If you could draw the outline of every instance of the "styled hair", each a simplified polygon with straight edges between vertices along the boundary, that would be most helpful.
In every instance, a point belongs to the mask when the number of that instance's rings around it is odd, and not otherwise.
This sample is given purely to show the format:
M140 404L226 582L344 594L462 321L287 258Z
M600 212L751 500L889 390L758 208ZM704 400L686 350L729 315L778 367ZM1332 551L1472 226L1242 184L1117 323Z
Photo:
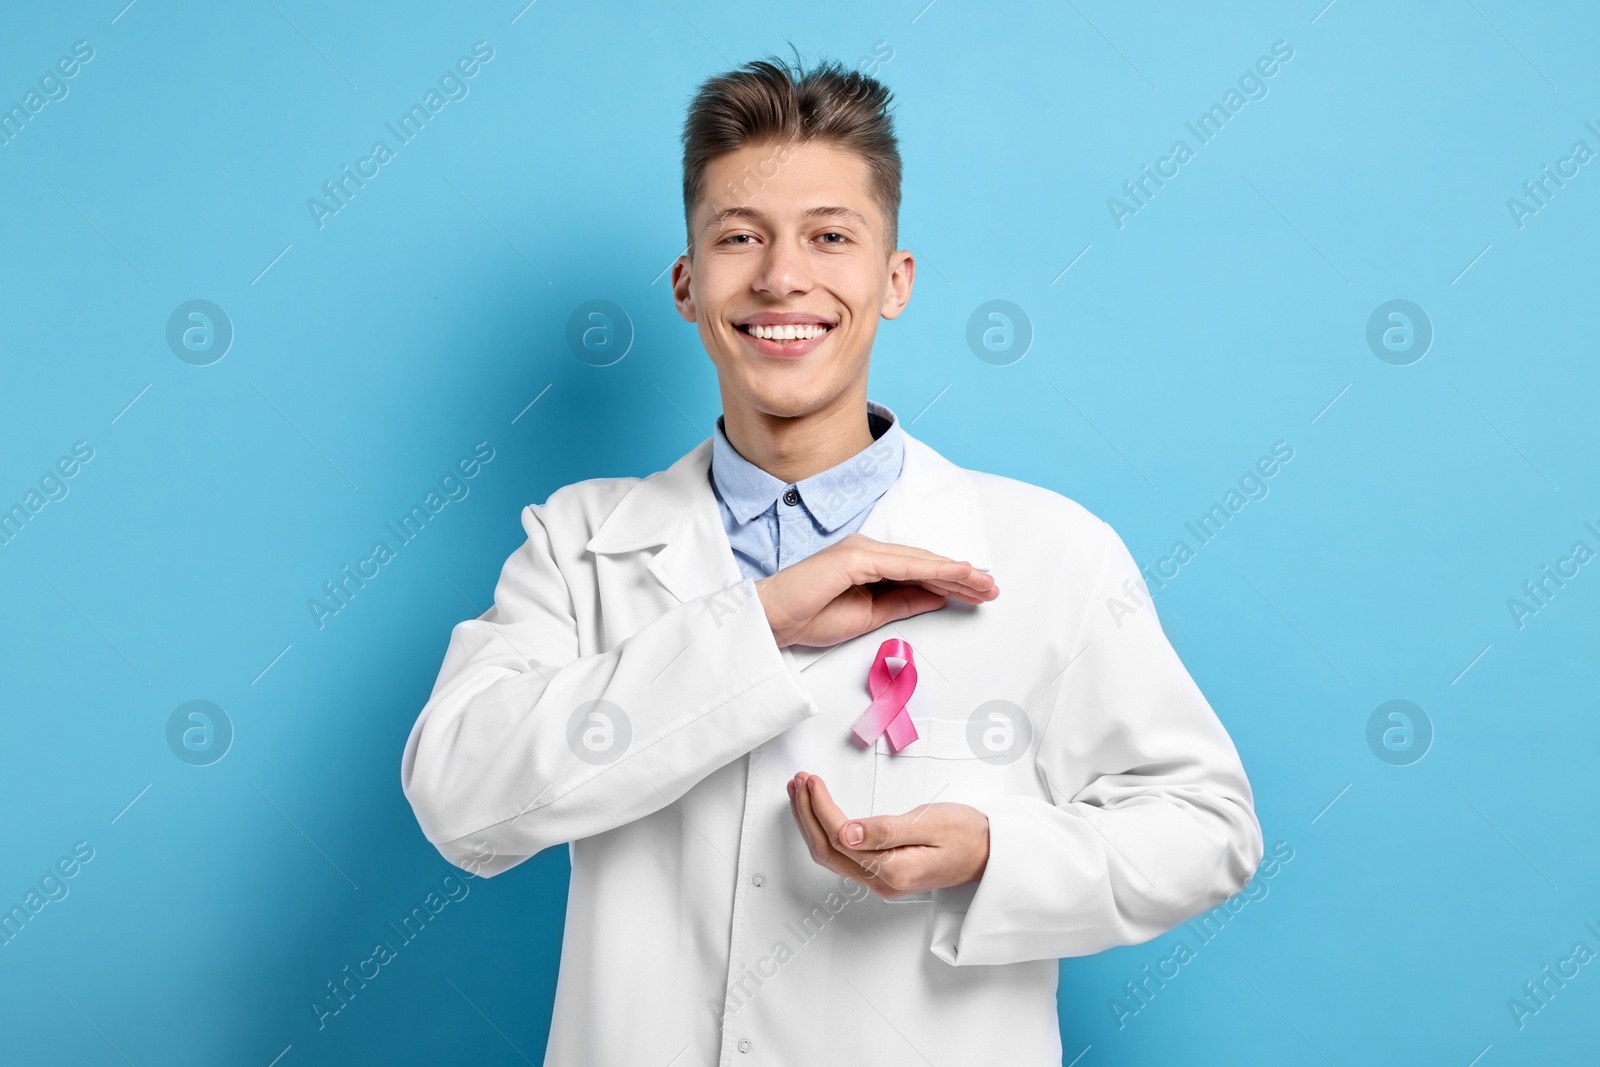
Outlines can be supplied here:
M807 72L797 58L794 64L772 55L705 80L689 104L683 132L683 191L685 218L691 255L695 244L693 211L704 190L706 168L714 158L747 145L823 143L856 153L867 165L871 193L885 218L889 251L897 248L902 166L891 113L892 95L888 88L871 76L847 69L836 60L823 60ZM756 188L773 173L755 177ZM747 195L730 184L730 191Z

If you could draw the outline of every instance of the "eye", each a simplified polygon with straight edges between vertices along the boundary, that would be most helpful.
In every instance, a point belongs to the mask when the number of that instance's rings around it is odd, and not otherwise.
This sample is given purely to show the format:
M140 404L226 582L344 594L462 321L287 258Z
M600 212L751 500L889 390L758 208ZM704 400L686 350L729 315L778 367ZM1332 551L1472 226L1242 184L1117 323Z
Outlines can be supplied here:
M829 232L821 235L824 239L829 238L837 238L837 241L825 241L825 243L844 243L849 240L846 236L837 232Z
M741 239L745 239L754 240L753 235L745 233L734 234L722 239L720 243L724 244L737 241Z

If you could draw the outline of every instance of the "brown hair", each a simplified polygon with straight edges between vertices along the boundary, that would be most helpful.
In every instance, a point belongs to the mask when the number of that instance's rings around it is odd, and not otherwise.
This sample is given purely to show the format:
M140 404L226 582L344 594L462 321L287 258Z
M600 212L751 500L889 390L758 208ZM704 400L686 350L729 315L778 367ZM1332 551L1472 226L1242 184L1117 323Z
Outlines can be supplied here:
M874 77L848 70L835 60L822 61L807 73L802 65L771 56L703 81L690 104L683 131L683 200L691 255L694 247L693 212L704 189L705 168L714 158L750 144L823 142L858 154L867 164L871 192L886 220L889 252L897 247L902 165L890 111L893 94Z

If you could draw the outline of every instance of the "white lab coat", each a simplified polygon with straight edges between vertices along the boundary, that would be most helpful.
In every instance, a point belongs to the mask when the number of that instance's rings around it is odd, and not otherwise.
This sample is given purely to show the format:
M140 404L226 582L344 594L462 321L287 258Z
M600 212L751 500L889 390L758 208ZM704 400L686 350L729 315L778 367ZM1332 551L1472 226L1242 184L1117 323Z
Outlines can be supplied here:
M571 878L547 1064L640 1067L834 1063L1059 1065L1062 1051L1056 1009L1057 959L1148 940L1241 890L1262 856L1250 785L1229 737L1164 636L1133 559L1111 528L1075 502L1038 486L957 466L908 433L903 473L872 509L861 533L970 561L996 576L1000 597L977 606L955 602L828 649L777 648L754 588L733 559L708 477L710 439L652 477L593 479L566 486L521 513L527 540L504 564L489 612L454 626L439 677L403 751L402 786L428 839L453 863L491 877L554 845L571 842ZM992 852L980 882L889 902L813 863L792 820L785 784L799 769L820 775L847 815L899 814L930 800L970 803L988 816ZM886 636L911 644L920 676L910 706L920 739L899 753L854 742L850 727L868 704L867 671ZM1021 756L1001 765L1007 720L982 717L994 740L973 747L972 714L990 701L1009 701L1027 721L1009 726L1032 740Z

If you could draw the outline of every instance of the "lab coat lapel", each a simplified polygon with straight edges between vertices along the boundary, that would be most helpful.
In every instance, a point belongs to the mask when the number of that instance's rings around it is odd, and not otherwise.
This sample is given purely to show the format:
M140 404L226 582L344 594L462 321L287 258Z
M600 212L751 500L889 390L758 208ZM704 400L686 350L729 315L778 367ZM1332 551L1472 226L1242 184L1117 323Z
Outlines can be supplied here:
M987 543L964 470L907 432L905 436L905 457L901 474L874 506L859 532L876 540L924 549L989 570L993 567ZM803 672L834 649L791 646L790 650Z
M712 443L709 437L665 470L641 480L621 501L585 546L598 554L618 554L663 545L645 564L649 574L681 604L736 583L742 578L724 530L709 476Z
M709 437L665 470L640 481L622 500L587 543L588 550L608 555L663 545L646 563L647 572L681 604L741 581L742 576L732 553L709 477L712 443ZM904 464L900 475L877 502L859 532L877 540L922 548L990 570L993 564L964 470L906 432ZM792 646L789 650L803 671L826 655L831 649Z

